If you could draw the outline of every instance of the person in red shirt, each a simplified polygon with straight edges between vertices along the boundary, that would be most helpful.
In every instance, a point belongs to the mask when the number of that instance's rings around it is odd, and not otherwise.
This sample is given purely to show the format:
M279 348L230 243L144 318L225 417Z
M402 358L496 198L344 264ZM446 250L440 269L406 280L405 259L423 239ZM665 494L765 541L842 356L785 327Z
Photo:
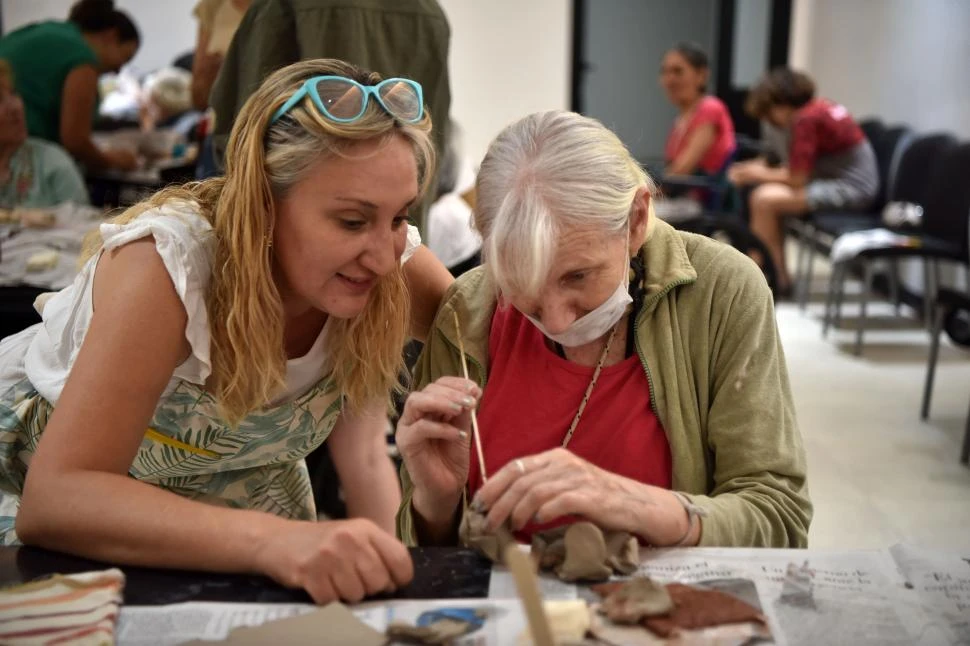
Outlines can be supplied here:
M668 136L665 147L666 175L689 175L700 173L714 176L722 173L736 147L734 126L727 108L720 99L706 94L706 87L709 75L708 57L702 49L692 43L679 43L666 52L661 65L660 83L670 102L678 109L678 116Z
M872 147L855 121L845 107L815 96L815 83L806 74L787 68L778 68L768 73L750 92L746 108L751 115L789 132L790 144L787 163L777 168L768 167L761 159L733 165L727 173L731 181L740 186L758 184L749 197L750 222L752 230L768 248L778 272L778 291L783 295L791 291L791 279L785 263L783 218L820 210L863 210L870 207L879 189L878 167Z

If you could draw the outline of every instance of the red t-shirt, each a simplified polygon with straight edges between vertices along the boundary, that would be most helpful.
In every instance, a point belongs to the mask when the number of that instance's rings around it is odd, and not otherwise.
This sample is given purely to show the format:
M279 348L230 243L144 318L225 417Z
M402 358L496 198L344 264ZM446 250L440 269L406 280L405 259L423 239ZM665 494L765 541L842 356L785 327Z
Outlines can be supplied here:
M489 340L489 375L478 414L484 458L488 473L493 474L514 459L560 447L595 370L565 360L546 346L543 334L513 307L498 307L493 316ZM606 470L644 483L669 488L671 484L671 457L667 437L651 407L649 384L638 356L634 355L602 370L583 415L567 448L576 455ZM470 462L469 489L473 495L482 484L474 446ZM529 541L532 532L563 524L568 518L540 526L530 525L517 535L522 540Z
M863 141L866 137L844 106L817 97L805 105L796 112L791 129L791 138L789 168L792 173L802 173L811 174L818 158L822 156L844 152Z
M713 144L702 158L699 164L700 169L710 174L720 173L736 147L735 134L732 120L726 107L720 99L712 96L704 96L686 124L675 126L668 136L665 149L666 162L672 163L686 146L691 134L704 124L713 124L717 136Z

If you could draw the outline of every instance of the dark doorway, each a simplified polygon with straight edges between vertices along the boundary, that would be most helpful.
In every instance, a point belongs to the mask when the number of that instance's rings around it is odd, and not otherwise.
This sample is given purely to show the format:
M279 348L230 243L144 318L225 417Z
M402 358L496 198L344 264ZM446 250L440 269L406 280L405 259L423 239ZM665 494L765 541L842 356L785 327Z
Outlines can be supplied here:
M574 0L573 30L572 109L601 120L616 132L641 163L652 166L662 162L664 143L676 114L658 86L658 72L661 59L667 48L680 41L693 41L707 50L711 63L711 91L724 101L731 113L738 133L759 138L759 125L742 112L744 99L750 86L770 67L787 64L792 0L591 0Z

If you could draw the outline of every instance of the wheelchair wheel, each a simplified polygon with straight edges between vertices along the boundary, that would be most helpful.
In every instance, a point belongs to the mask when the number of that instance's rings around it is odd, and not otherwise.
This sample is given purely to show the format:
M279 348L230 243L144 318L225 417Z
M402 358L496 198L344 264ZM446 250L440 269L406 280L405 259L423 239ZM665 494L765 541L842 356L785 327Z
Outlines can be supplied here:
M970 310L958 307L950 310L946 315L944 321L944 329L952 341L956 344L961 346L970 348Z

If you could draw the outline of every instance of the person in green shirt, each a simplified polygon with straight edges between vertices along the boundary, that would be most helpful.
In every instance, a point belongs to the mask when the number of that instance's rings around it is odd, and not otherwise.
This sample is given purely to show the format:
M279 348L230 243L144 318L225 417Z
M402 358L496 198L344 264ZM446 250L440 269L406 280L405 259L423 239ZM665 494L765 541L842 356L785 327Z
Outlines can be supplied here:
M568 111L533 114L507 127L491 145L478 174L475 225L483 237L483 265L461 276L446 293L415 371L414 388L397 426L396 441L403 460L403 493L397 530L406 545L456 543L467 496L493 529L507 522L515 532L581 517L606 529L627 531L652 546L805 547L812 513L804 454L769 289L758 266L733 248L705 237L679 231L656 218L652 206L653 183L615 135L597 121ZM476 460L469 410L477 407L484 467ZM656 436L658 423L664 442L644 442Z
M115 10L113 0L79 0L71 9L68 21L49 21L30 24L0 38L0 58L9 62L16 80L16 89L24 103L30 136L60 144L82 164L92 168L113 168L130 171L137 166L137 159L130 150L100 150L92 139L93 116L98 102L98 78L101 73L117 71L133 57L140 43L138 29L125 13Z
M56 144L28 137L23 102L14 90L11 69L6 61L0 60L0 208L8 209L18 207L36 208L49 207L68 202L79 204L89 204L89 198L85 184L72 159Z

